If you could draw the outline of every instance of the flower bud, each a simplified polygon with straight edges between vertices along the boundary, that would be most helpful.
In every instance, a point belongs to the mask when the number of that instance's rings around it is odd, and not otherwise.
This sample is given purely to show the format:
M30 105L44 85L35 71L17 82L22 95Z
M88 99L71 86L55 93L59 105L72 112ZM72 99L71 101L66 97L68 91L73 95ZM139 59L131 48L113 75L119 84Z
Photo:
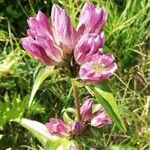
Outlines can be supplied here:
M78 121L74 121L72 124L72 129L71 130L72 134L77 135L81 134L82 133L84 129L84 125L80 122Z
M92 99L88 98L90 99L87 99L81 107L80 109L81 119L81 120L85 122L90 120L92 115Z
M63 59L63 51L58 46L55 41L53 37L53 32L52 34L51 26L49 23L48 17L43 13L40 10L35 16L31 17L27 20L29 27L28 31L27 32L28 36L24 38L21 39L21 42L24 49L30 53L33 57L38 59L39 60L43 63L47 65L56 65L62 61Z

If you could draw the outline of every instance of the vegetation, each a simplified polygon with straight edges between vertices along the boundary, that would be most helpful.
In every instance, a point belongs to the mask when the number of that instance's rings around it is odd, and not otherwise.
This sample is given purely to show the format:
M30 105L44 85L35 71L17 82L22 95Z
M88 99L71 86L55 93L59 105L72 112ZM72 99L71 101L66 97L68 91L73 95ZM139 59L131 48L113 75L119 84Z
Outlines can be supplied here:
M66 9L71 16L75 26L77 23L77 17L85 1L62 0L58 1L43 0L18 0L14 1L0 0L0 66L0 148L1 150L9 148L17 150L26 149L31 150L41 149L40 143L26 130L12 120L19 117L24 117L46 123L49 117L60 117L62 109L73 105L73 98L71 94L71 84L66 77L60 77L57 73L50 74L46 80L41 85L34 97L33 102L29 108L28 106L28 102L30 98L32 87L39 73L44 67L41 63L29 56L23 49L20 44L20 40L26 33L27 26L26 19L31 16L39 10L41 10L50 16L51 8L53 3L57 3ZM114 124L108 128L99 131L101 137L96 141L92 141L96 146L99 142L101 146L106 148L112 145L119 145L118 147L113 146L111 149L120 150L126 149L131 150L137 149L138 150L146 150L150 149L150 65L150 0L127 0L123 1L111 0L93 0L93 2L101 7L104 6L107 10L109 15L108 20L104 29L106 37L106 43L103 51L113 53L117 61L118 69L115 75L109 79L109 83L121 112L125 124L127 128L127 132L120 131ZM82 89L80 93L81 97L87 96L86 90ZM92 137L88 139L86 144L90 144Z

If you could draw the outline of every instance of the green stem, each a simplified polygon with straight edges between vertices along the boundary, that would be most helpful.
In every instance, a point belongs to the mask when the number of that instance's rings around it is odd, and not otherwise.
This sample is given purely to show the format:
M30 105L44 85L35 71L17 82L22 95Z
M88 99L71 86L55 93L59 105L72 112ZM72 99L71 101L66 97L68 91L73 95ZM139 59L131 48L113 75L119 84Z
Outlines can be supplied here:
M73 95L75 103L76 113L76 117L77 121L80 121L81 120L80 109L80 100L79 96L78 87L77 87L74 79L72 79L72 83ZM78 150L82 150L82 147L78 142L77 147L78 145Z
M78 150L82 150L82 147L79 143L78 146Z
M77 85L76 87L75 82L73 78L72 80L72 84L73 92L73 96L75 101L76 113L77 121L80 121L81 120L80 109L80 101Z

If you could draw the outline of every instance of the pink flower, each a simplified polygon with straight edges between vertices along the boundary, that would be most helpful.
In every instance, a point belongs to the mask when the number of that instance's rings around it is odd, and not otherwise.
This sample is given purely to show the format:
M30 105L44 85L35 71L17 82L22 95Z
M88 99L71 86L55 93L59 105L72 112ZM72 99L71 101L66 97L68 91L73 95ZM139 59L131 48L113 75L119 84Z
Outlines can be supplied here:
M83 123L78 121L74 121L71 126L72 127L71 131L73 135L78 135L82 133L84 129L84 127Z
M63 51L58 46L55 42L53 38L51 27L48 19L46 15L40 11L39 10L38 14L33 17L30 17L28 20L29 29L27 30L28 36L24 38L21 39L23 48L27 50L30 54L31 55L39 60L43 63L49 65L56 65L62 61L63 57Z
M104 109L102 108L101 108L92 119L91 121L91 125L97 127L102 127L109 124L112 124L112 120L108 117Z
M84 33L99 33L104 25L106 21L107 17L107 14L105 9L104 8L100 9L96 6L93 4L89 2L86 2L83 7L81 11L81 13L79 17L79 23L77 27L77 31L81 34L80 35Z
M31 17L27 20L29 27L27 32L28 36L21 39L23 48L27 50L33 57L39 60L43 63L47 65L57 65L68 58L67 55L74 53L74 57L77 64L81 65L80 69L79 74L80 79L91 82L99 82L111 76L117 68L116 63L114 63L114 57L111 55L102 55L102 49L105 41L104 34L101 30L107 18L107 14L104 8L100 9L96 6L91 3L86 2L81 12L79 19L79 23L77 29L75 30L71 22L71 20L67 14L64 9L63 9L57 5L53 5L51 15L51 24L48 18L45 14L40 11L35 16Z
M53 134L51 135L62 136L67 136L65 135L69 134L70 130L70 127L65 124L61 119L55 118L51 118L48 123L45 124L48 129L49 133Z
M100 52L100 48L102 48L104 44L105 41L104 34L102 31L100 34L90 33L84 34L83 37L82 35L78 41L77 45L75 46L74 55L76 62L80 65L85 63L89 61L93 55Z
M79 74L80 79L91 82L96 82L94 83L101 82L103 80L108 78L113 75L113 74L117 68L116 62L115 64L114 61L115 60L113 56L114 55L108 54L104 55L104 54L102 55L98 54L94 54L96 55L93 55L90 61L82 65L81 65L80 69Z
M91 100L90 98L86 100L83 104L80 109L81 119L81 120L85 122L90 120L92 116L92 98Z
M74 49L77 39L76 35L77 35L69 17L64 10L57 5L53 5L52 10L51 21L52 21L50 25L48 18L45 14L40 11L39 11L37 15L31 17L27 20L29 27L28 31L27 32L28 36L24 38L21 39L23 48L27 50L30 54L31 55L47 65L56 65L63 61L64 57L68 54L71 54L73 49Z

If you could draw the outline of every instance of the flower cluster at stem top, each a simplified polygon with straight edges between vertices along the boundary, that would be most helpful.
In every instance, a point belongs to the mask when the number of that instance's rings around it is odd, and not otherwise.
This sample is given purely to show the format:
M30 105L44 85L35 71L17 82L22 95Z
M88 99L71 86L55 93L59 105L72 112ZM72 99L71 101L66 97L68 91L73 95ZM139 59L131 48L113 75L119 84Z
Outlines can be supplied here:
M105 38L104 33L102 30L105 23L107 19L107 13L105 8L99 8L90 2L86 2L83 7L80 14L78 24L75 29L73 25L70 18L64 9L55 4L53 5L51 15L50 21L47 16L43 12L39 11L35 16L31 17L27 20L29 28L27 31L27 37L22 38L21 42L24 49L28 52L35 58L39 60L43 63L47 65L58 66L62 64L65 64L64 61L69 60L73 62L75 66L78 66L79 70L79 75L77 74L76 76L83 80L88 82L97 83L101 81L110 77L114 73L117 68L114 58L112 54L104 54L102 50L105 42Z

